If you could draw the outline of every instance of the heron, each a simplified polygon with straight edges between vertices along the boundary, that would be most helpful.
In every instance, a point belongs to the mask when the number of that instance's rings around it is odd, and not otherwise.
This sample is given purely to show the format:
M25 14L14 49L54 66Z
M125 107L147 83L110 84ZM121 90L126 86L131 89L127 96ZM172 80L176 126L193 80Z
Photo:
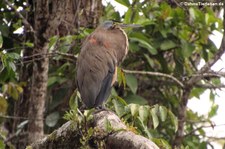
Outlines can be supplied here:
M77 64L77 83L78 91L80 92L81 98L86 108L93 108L102 107L103 102L109 97L112 87L116 80L117 76L117 68L122 62L126 56L128 52L128 39L127 35L123 29L127 27L138 27L138 25L130 24L124 24L112 21L106 21L99 25L84 41L82 45L80 53L78 57Z

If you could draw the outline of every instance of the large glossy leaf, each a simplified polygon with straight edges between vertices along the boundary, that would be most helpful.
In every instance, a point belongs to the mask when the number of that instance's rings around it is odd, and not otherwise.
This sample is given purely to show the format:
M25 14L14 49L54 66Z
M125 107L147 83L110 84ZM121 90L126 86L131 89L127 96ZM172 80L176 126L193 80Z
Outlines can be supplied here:
M165 122L164 121L166 120L167 116L167 108L163 106L159 106L159 113L161 121Z
M123 115L125 111L124 104L123 104L117 100L115 98L113 101L114 107L116 112L119 117L123 116Z
M7 56L12 59L15 60L17 60L21 58L21 57L18 53L12 52L11 53L7 53Z
M140 106L138 110L139 111L139 115L141 122L142 120L144 124L146 124L149 116L149 106Z
M126 80L125 75L121 68L119 67L117 67L117 79L120 87L122 85L125 89L126 84Z
M153 55L157 54L157 51L150 42L149 38L144 34L135 32L134 32L130 34L130 39L134 41L139 42L140 46L144 47L145 48Z
M140 105L136 104L130 104L128 105L130 108L131 114L133 117L137 117L135 116L139 113L138 112Z
M165 40L165 42L164 40L160 46L161 50L167 50L175 48L177 46L176 43L175 43L171 40Z
M55 46L59 38L58 36L54 36L50 38L49 41L49 51L53 51L55 48Z
M156 55L158 53L157 50L158 49L156 49L149 43L142 39L134 37L129 38L134 41L137 41L141 44L139 45L147 49L152 55Z
M183 57L186 57L187 58L191 56L193 51L194 51L195 47L194 45L186 41L183 41L181 47L182 45L182 51Z
M137 117L137 121L135 121L140 129L144 131L143 132L147 138L148 137L150 140L152 137L152 136L147 126L146 127L146 123L145 125L144 122L139 118L141 117Z
M211 109L208 114L209 117L212 117L216 115L219 107L219 105L215 104L213 105L212 105Z
M114 0L117 2L127 7L131 6L130 5L130 4L129 0Z
M134 103L138 104L143 105L148 103L146 99L138 95L134 94L130 94L126 97L125 98L128 103Z
M175 133L178 129L178 120L176 116L175 116L169 109L168 114L174 126Z
M158 145L159 148L160 146L160 149L171 149L172 148L168 142L164 139L163 138L157 139L159 138L153 138L152 141Z
M159 108L158 110L158 106L155 106L150 110L153 124L154 129L156 129L158 127L159 123L158 115L157 115Z
M126 77L126 82L129 88L131 89L132 93L136 94L135 93L137 92L138 84L137 80L135 76L131 74L127 74L125 75Z

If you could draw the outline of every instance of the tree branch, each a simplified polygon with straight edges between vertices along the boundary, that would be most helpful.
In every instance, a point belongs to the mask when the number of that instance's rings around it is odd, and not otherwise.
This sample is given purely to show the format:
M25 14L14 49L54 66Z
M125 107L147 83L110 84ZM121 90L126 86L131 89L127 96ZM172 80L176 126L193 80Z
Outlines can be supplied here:
M186 115L186 111L188 100L190 94L192 89L193 89L194 85L198 84L201 79L205 77L203 74L206 73L210 72L210 68L219 60L224 53L225 51L225 12L224 10L223 19L223 27L224 29L222 42L220 47L216 54L215 53L214 58L210 59L200 70L185 83L185 86L183 90L183 94L178 108L178 117L179 121L178 126L178 130L175 137L173 147L177 147L180 148L182 141L184 137L184 127ZM225 9L225 4L224 7Z
M220 77L218 78L224 77L225 79L225 72L220 72L210 71L212 72L208 72L201 74L193 74L192 77Z
M221 45L218 51L214 56L214 58L208 61L197 73L197 75L192 77L187 83L187 85L192 86L203 78L205 76L200 75L206 73L211 67L212 66L218 61L225 52L225 12L224 10L223 19L223 29L224 29L222 41ZM225 10L225 6L224 4L224 8Z
M94 114L94 118L93 127L95 127L97 131L95 136L104 136L100 138L105 138L104 140L106 144L106 148L110 149L117 148L124 148L135 149L139 148L146 149L159 149L152 141L144 137L127 130L127 128L125 124L121 122L117 115L110 111L101 111ZM47 149L68 148L78 148L81 146L80 141L81 135L79 132L80 130L75 129L74 124L72 121L70 121L66 123L61 127L46 137L30 145L34 149L43 148ZM109 121L114 131L109 133L106 129L105 126L105 120ZM93 139L97 139L99 138L95 138Z
M210 84L205 84L197 83L199 84L195 84L195 87L203 88L208 89L218 89L225 88L225 84L216 85Z
M123 70L125 73L134 74L138 74L147 75L154 76L163 77L171 79L181 87L183 88L184 86L182 82L181 82L176 78L171 75L166 74L158 72L154 72L144 71L139 71L127 70L123 69Z

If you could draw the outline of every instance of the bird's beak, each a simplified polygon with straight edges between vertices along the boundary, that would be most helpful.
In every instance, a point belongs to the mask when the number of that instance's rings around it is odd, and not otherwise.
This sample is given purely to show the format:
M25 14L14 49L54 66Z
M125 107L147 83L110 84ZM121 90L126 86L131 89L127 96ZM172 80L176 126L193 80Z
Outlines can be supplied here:
M137 28L141 27L141 25L135 24L120 24L118 25L122 28L130 28L128 27L133 28Z

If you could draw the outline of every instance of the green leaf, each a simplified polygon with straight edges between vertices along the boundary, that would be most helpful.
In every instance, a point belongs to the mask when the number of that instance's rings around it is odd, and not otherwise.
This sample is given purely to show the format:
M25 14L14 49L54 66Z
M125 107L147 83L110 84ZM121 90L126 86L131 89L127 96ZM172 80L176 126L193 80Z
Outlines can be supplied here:
M60 84L64 82L65 80L66 82L66 79L62 77L54 76L52 76L48 78L48 87L56 83L59 83Z
M93 112L96 110L93 108L91 109L85 110L84 113L85 118L86 116L87 121L89 121L93 119Z
M10 31L9 30L9 26L5 24L1 24L4 22L1 22L0 25L0 31L2 35L3 36L8 37L9 36L9 32L12 32ZM1 6L0 5L0 7L1 7Z
M154 68L155 64L153 60L154 59L152 59L148 56L150 55L144 54L144 56L146 59L149 65L153 68Z
M9 60L8 65L14 72L16 71L16 67L14 63L10 61Z
M3 140L0 140L0 147L1 149L5 149L5 144ZM1 47L0 46L0 48L1 48Z
M138 110L140 119L144 124L147 124L147 122L149 115L149 106L140 106Z
M46 125L50 127L54 127L57 123L60 117L59 113L58 112L54 112L50 114L46 117L45 121Z
M144 105L148 103L146 99L140 96L135 94L136 95L132 94L128 94L127 98L126 96L125 98L128 104L129 103L133 103L137 104Z
M131 6L130 5L130 4L129 0L114 0L117 2L127 7Z
M131 21L132 9L130 7L125 14L124 20L124 24L125 23L129 24Z
M0 31L0 48L2 48L3 43L3 39Z
M137 121L136 122L139 128L140 129L146 134L149 139L152 139L152 136L147 126L146 127L146 123L145 125L142 120L141 121L140 117L137 117Z
M7 111L8 105L7 101L4 97L0 96L0 115L4 115Z
M113 99L113 101L114 107L116 112L119 117L122 117L125 111L124 104L123 104L117 100Z
M16 87L17 86L13 84L9 84L8 88L9 87L8 89L10 90L8 92L10 96L12 96L13 99L17 100L19 97L19 93Z
M165 42L164 40L160 46L160 49L165 51L166 50L172 49L176 47L177 45L171 40L165 40Z
M124 89L126 85L126 80L125 75L121 68L117 67L117 78L119 86L123 85Z
M127 105L126 101L122 98L119 96L115 96L115 97L119 102L125 106Z
M25 42L24 45L28 47L33 48L34 46L34 44L30 42Z
M136 23L141 25L144 26L155 24L155 22L153 20L145 18L146 19L139 19Z
M20 55L17 53L7 53L7 56L13 59L17 59L16 60L20 59Z
M191 95L190 93L191 97L195 97L199 99L200 99L200 95L205 91L205 89L199 88L193 88L191 91Z
M215 105L212 105L210 112L209 111L208 115L210 118L216 115L219 107L217 104L213 104Z
M55 35L56 36L51 37L49 40L49 51L55 50L54 49L56 44L59 38L59 37Z
M76 110L77 110L78 104L78 98L77 91L74 91L70 98L69 103L70 108Z
M159 148L162 149L171 149L172 148L167 141L163 139L154 138L150 139L155 143L156 143Z
M126 74L125 76L126 78L126 82L129 88L131 89L132 93L136 94L135 93L137 92L138 84L137 80L135 76L130 74Z
M131 40L136 41L140 43L140 47L141 46L147 49L152 55L156 55L158 53L156 49L147 42L146 41L139 38L134 37L130 37Z
M110 122L106 117L104 120L104 126L107 132L109 133L113 131L113 128Z
M215 94L211 89L210 92L210 98L209 98L211 102L212 100L212 103L215 99Z
M137 116L140 105L136 104L129 104L129 106L131 113L132 116L135 117Z
M168 109L168 114L175 128L175 133L178 129L178 120L176 116L169 110Z
M163 106L159 106L159 112L161 121L165 122L164 121L166 120L167 116L167 108Z
M154 130L155 129L157 128L159 124L159 120L157 114L159 109L158 106L155 106L150 110L153 123Z
M190 57L195 49L195 46L193 44L189 43L186 41L182 41L181 44L182 42L181 48L182 46L182 52L181 50L183 57L188 57L186 58Z
M194 8L190 7L189 12L190 16L194 21L196 17L195 15L195 11Z

